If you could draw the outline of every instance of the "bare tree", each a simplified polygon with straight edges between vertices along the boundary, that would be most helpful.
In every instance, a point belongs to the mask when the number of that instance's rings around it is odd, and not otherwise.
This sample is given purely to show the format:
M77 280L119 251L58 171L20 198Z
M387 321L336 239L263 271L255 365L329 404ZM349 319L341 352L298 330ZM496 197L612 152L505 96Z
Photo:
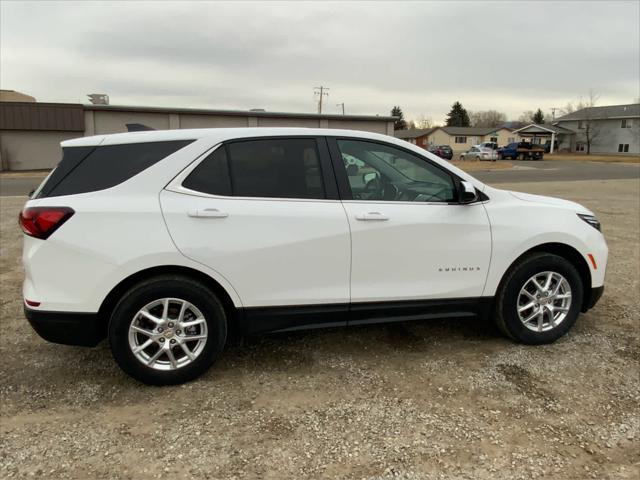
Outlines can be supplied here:
M558 109L559 111L559 116L567 115L576 111L576 107L574 102L569 101L566 105Z
M599 124L594 117L595 114L594 109L599 98L599 96L594 90L590 90L587 98L585 99L580 98L576 106L576 111L580 111L582 112L578 121L578 128L577 137L586 143L587 151L587 155L590 155L592 146L601 134L601 129Z
M499 126L505 123L507 119L506 114L495 110L487 110L485 111L472 111L468 113L470 117L471 125L475 127L487 127L494 128Z
M433 125L433 121L431 117L427 117L423 114L420 114L414 122L416 126L416 128L421 129L427 129L432 127Z
M528 124L535 123L533 119L535 112L531 110L527 110L522 113L518 118L519 122Z

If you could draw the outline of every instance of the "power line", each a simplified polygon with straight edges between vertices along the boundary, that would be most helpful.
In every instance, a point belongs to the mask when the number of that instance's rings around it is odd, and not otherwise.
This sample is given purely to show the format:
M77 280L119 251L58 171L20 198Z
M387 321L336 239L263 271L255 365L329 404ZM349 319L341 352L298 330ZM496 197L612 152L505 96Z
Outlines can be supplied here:
M318 109L318 113L321 114L322 112L323 97L328 95L327 90L328 92L329 88L322 86L318 86L320 87L314 87L314 94L319 95Z

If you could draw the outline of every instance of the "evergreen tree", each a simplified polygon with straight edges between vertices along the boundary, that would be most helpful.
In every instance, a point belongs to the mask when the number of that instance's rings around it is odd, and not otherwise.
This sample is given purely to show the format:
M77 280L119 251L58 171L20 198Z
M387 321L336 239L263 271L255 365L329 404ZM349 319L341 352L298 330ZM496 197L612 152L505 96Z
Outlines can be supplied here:
M534 113L534 114L532 118L533 123L538 124L543 124L544 122L544 115L540 108Z
M394 106L391 111L391 116L397 117L397 118L394 123L394 130L403 130L407 129L407 125L404 119L404 116L402 110L400 106Z
M470 120L469 115L466 109L462 106L460 102L456 101L452 106L451 110L447 116L446 124L447 126L464 127L470 127Z

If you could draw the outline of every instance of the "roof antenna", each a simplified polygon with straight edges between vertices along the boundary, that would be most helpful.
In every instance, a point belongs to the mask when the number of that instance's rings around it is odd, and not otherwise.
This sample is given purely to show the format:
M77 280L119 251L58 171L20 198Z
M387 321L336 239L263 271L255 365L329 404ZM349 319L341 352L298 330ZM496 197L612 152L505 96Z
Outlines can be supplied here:
M128 123L126 124L127 130L128 132L149 131L155 130L156 129L150 127L143 124L135 123Z

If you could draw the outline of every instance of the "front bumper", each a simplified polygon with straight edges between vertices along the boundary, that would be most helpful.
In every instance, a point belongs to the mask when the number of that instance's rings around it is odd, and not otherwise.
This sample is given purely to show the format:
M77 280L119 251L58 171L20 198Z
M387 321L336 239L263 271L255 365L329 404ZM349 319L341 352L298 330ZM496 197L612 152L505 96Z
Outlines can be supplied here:
M589 297L584 301L582 311L583 313L594 307L599 300L602 296L604 291L604 286L592 288Z
M101 322L98 313L84 313L40 311L30 309L25 306L24 309L25 316L35 331L44 339L50 342L68 345L83 346L93 347L106 337L106 322Z

